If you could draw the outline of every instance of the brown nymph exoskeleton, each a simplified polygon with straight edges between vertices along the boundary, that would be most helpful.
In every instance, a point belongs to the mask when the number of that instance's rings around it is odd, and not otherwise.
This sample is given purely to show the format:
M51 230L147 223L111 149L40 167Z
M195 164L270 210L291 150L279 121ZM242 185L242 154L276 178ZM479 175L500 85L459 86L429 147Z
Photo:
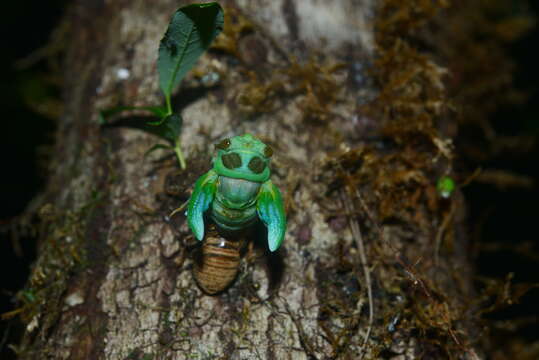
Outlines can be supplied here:
M211 295L216 294L226 289L234 280L237 276L240 264L241 253L246 243L246 234L230 236L224 236L217 231L214 224L210 225L202 245L195 254L195 260L193 272L196 281L201 289L206 293Z

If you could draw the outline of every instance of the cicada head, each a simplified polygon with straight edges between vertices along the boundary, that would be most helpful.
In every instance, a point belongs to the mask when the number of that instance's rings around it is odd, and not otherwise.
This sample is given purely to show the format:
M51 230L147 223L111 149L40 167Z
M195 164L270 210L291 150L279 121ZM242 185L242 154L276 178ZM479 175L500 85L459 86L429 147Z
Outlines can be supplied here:
M250 134L245 134L240 136L236 136L229 139L223 139L220 143L216 144L217 154L214 160L214 171L222 176L259 182L264 182L268 180L270 176L270 171L269 167L270 159L273 153L272 149L255 137Z

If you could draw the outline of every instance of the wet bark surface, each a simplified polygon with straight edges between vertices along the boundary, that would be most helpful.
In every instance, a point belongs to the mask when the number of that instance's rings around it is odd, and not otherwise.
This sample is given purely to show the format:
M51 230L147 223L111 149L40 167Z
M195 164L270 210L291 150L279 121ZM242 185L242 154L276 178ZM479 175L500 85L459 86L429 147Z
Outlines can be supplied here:
M186 79L172 101L185 120L180 140L187 157L187 169L180 172L174 159L165 152L144 153L159 140L135 129L102 126L98 121L99 110L121 105L155 105L163 101L158 90L156 66L157 47L172 14L179 5L174 1L79 1L67 13L71 31L65 67L65 110L57 136L56 153L41 215L43 226L40 253L28 285L39 299L29 311L27 330L19 350L24 359L323 359L334 358L353 359L478 358L468 337L475 327L462 312L471 311L465 300L472 294L463 202L458 193L451 199L438 198L433 183L452 160L439 134L423 141L424 134L402 140L387 124L383 106L364 107L382 91L370 69L380 56L375 28L382 5L369 0L343 2L338 6L319 1L230 1L223 4L228 17L222 36ZM215 296L204 295L192 277L193 255L197 245L186 224L183 212L167 216L187 200L195 180L209 169L213 146L219 139L249 132L274 147L272 180L283 191L288 215L288 231L282 248L274 254L268 253L262 239L255 239L253 249L243 254L239 274L229 289Z

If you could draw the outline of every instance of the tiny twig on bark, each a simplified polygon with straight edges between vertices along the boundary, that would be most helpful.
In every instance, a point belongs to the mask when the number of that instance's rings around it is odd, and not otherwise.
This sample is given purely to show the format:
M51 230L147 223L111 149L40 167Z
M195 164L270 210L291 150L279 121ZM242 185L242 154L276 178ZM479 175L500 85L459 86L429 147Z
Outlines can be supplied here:
M369 306L369 316L367 332L364 337L363 343L361 348L362 350L360 357L361 360L366 353L365 348L372 330L374 317L374 312L372 290L372 284L370 275L370 271L367 264L367 259L364 244L359 225L357 220L348 215L349 222L351 227L352 234L356 242L359 252L360 260L366 283ZM348 214L352 214L354 211L354 206L350 199L346 194L341 192L341 196Z
M286 300L283 301L287 313L295 325L298 332L298 336L301 344L304 350L309 357L316 360L319 359L315 355L314 348L310 340L306 335L300 320L295 317L288 304Z
M449 213L445 216L438 230L436 237L435 243L435 247L434 260L436 265L438 265L439 261L439 255L441 244L443 240L443 236L446 230L450 224L456 210L455 201L452 201Z

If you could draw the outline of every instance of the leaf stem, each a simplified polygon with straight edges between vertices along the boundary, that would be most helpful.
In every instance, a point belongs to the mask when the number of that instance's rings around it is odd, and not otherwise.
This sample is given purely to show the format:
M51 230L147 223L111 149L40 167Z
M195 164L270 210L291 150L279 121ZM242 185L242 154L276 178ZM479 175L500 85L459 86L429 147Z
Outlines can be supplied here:
M171 115L172 115L173 112L172 109L170 95L165 95L166 107L167 112L166 113L162 118L163 119Z
M175 142L174 151L178 159L180 166L181 169L184 170L186 169L186 164L184 156L180 146L180 142L179 137L178 138Z

